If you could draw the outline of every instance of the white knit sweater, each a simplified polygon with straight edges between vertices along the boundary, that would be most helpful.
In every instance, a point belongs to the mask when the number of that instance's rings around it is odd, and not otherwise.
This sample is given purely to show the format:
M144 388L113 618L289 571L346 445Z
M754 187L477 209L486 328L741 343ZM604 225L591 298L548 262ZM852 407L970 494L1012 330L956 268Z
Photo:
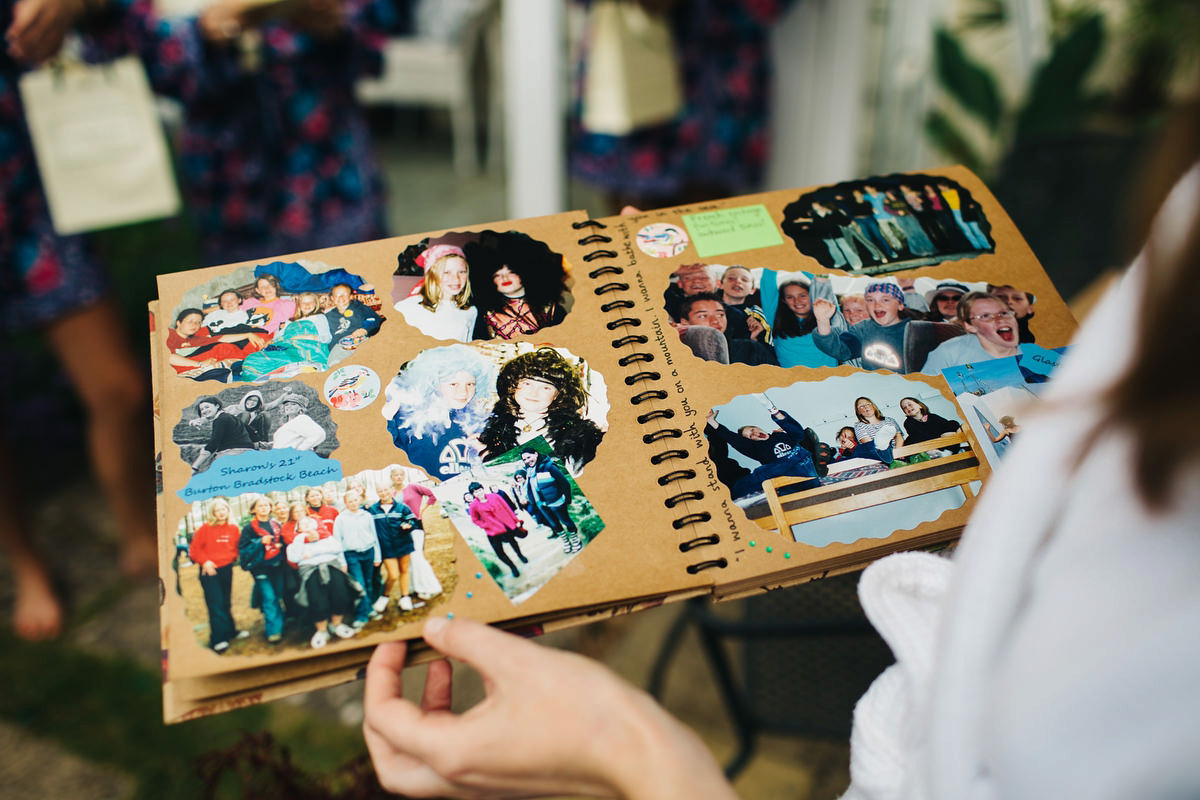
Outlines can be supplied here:
M1132 485L1130 439L1122 432L1095 430L1099 412L1095 397L1128 363L1141 267L1137 264L1092 313L1055 377L1041 414L1023 421L1023 435L989 483L953 560L912 552L884 559L865 571L859 589L864 609L898 658L858 703L851 743L851 785L844 800L958 800L1056 798L1200 798L1200 469L1192 468L1177 487L1171 512L1152 516L1141 504ZM1200 174L1194 169L1169 198L1153 233L1157 246L1171 248L1191 217L1200 193ZM1192 368L1180 352L1180 369Z

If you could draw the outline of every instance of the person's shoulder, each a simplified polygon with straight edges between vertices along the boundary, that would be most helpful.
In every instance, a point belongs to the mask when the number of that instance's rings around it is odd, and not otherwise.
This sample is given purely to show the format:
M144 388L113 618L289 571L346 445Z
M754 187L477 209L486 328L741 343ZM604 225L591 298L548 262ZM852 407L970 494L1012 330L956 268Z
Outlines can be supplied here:
M956 336L949 338L941 342L932 349L929 354L930 360L936 356L945 356L959 353L970 350L971 346L975 341L975 336L964 335Z

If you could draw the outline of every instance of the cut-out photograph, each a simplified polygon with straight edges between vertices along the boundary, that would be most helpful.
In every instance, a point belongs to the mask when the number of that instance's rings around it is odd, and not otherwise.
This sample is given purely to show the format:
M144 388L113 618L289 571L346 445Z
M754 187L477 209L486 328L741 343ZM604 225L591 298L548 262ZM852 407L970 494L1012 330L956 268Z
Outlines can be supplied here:
M1047 381L1067 348L1047 349L1029 347L1017 357L984 360L947 367L943 373L976 436L987 460L995 467L1008 449L1020 435L1021 421L1035 411Z
M935 375L953 366L991 359L1015 357L1026 350L1041 350L1033 342L1031 333L1022 339L1023 332L1016 313L1004 299L985 290L976 290L961 295L954 304L957 312L954 322L962 328L962 334L943 341L929 352L921 368L922 372Z
M434 489L444 510L491 577L515 605L536 593L579 553L604 529L604 523L558 457L554 455L545 439L538 437L441 484Z
M953 401L931 386L896 375L861 374L773 388L763 393L738 396L709 412L705 428L711 458L719 480L729 489L735 503L760 525L803 541L804 526L820 519L880 505L882 521L875 529L891 532L914 512L913 506L959 507L973 491L967 484L978 479L978 461L971 449ZM923 497L935 493L953 495L930 502Z
M193 474L204 472L219 458L258 451L290 448L299 451L309 451L327 458L339 445L329 407L322 403L318 391L298 382L269 382L261 385L230 387L213 394L199 396L185 412L173 428L172 439L179 448L181 459L192 467Z
M992 252L991 226L978 202L958 182L939 176L895 175L837 184L807 192L785 207L781 228L800 251L825 267L865 275L894 272Z
M786 272L756 265L693 263L679 266L671 276L663 300L673 328L694 356L713 362L813 367L847 365L906 373L924 371L934 374L955 358L974 357L985 351L996 357L1015 354L1020 345L1036 341L1031 325L1036 296L1017 287L949 278L915 277L817 276L805 271ZM926 361L948 339L961 339L942 348L927 368Z
M696 357L720 363L779 364L772 344L770 325L763 310L757 276L744 266L728 266L698 262L681 265L671 274L664 295L664 307L669 317L669 324Z
M454 531L420 472L394 465L318 486L296 486L285 491L220 496L194 502L177 527L173 564L178 592L200 642L219 654L251 656L320 648L422 620L454 591L457 580L454 559Z
M573 474L578 475L593 457L607 427L608 404L603 376L565 349L516 342L456 344L427 349L402 367L384 389L385 402L381 410L393 442L414 463L438 479L447 479L542 435Z
M278 262L242 268L188 291L171 316L167 337L168 361L178 374L192 379L225 382L254 382L291 377L306 372L321 372L341 361L381 328L384 318L379 312L381 303L373 287L357 275L316 262Z
M569 273L562 256L529 235L515 231L485 231L479 232L453 232L416 242L399 254L393 285L394 308L403 315L407 323L435 339L462 341L499 339L506 340L534 333L562 322L570 308Z

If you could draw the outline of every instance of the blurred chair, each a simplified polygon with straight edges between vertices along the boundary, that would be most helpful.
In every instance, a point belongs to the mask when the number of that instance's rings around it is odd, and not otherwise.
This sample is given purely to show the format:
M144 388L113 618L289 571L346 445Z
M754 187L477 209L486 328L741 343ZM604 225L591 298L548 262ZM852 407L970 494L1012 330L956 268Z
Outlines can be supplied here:
M724 768L731 780L749 763L761 734L785 734L799 737L849 740L853 706L878 674L893 662L892 653L868 622L859 605L856 588L860 573L854 572L716 605L702 598L688 600L665 637L651 673L648 691L660 699L670 663L687 628L694 628L736 734L739 747Z
M389 38L384 49L385 66L381 77L359 81L358 98L365 104L428 105L447 109L450 113L455 170L462 175L474 174L480 167L477 104L481 102L488 111L488 154L496 149L494 140L500 133L502 107L500 101L498 43L499 0L480 0L462 5L464 16L445 36L419 35ZM481 82L476 78L485 74L489 80Z

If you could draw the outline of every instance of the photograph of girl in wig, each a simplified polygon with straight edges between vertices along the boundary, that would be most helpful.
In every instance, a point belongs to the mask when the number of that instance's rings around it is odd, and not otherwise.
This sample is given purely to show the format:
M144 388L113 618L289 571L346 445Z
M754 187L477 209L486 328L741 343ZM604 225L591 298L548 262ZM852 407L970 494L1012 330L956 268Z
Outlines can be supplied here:
M566 291L567 272L561 255L554 253L542 242L516 231L501 232L484 231L478 240L466 243L463 248L469 265L471 289L474 303L478 310L474 333L476 339L511 339L516 336L534 333L543 328L559 324L567 314L563 302Z
M395 303L395 309L403 315L407 323L430 337L446 340L469 341L476 323L477 310L471 303L471 287L468 277L467 262L462 249L456 245L441 243L431 245L427 239L409 247L399 255L397 275L410 275L414 264L421 270L422 278L407 296Z
M497 400L479 438L484 447L484 459L495 458L542 435L574 476L593 458L604 431L592 420L584 418L590 397L585 382L586 366L581 360L571 361L552 348L543 347L516 356L501 366L496 383Z
M469 345L455 344L425 350L403 366L385 389L385 403L382 410L388 429L396 446L405 452L411 462L425 470L430 476L443 480L479 463L481 447L478 437L490 410L490 397L496 379L493 362Z

